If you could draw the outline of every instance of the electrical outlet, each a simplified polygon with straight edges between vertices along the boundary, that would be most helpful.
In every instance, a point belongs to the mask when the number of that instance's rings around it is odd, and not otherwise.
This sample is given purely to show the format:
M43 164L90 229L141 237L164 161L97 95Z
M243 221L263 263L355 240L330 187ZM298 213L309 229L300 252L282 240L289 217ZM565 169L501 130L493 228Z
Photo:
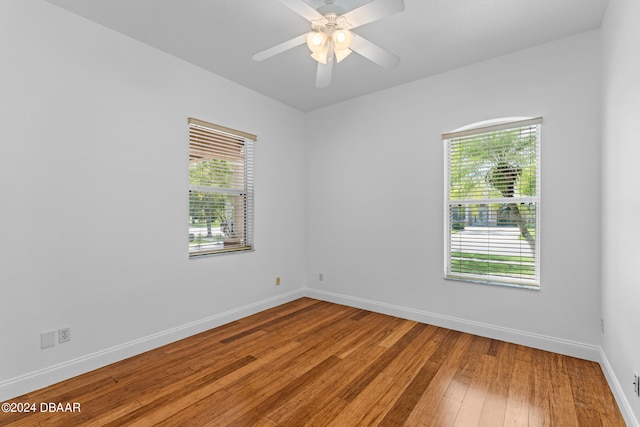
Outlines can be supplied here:
M638 375L638 373L634 373L634 383L633 381L634 387L634 393L638 396L640 396L640 379Z
M324 275L321 271L321 273L319 273L319 281L324 281Z
M71 340L71 336L70 327L66 327L68 328L59 329L58 332L58 339L59 343L63 343L67 342Z
M280 276L276 276L275 284L278 285L280 285L281 281L281 280Z

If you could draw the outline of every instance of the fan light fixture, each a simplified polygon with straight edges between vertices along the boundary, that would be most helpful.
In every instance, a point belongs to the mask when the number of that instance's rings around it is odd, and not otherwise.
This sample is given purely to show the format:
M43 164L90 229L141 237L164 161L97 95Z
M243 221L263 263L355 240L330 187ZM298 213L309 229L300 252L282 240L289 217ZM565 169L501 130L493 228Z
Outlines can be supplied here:
M311 57L319 63L324 64L333 61L334 55L338 63L345 59L353 51L349 48L353 38L352 34L348 29L344 28L338 27L335 20L330 20L326 25L317 27L307 35L307 45L311 51Z
M261 61L302 45L306 43L311 53L311 57L317 62L316 87L321 89L330 85L334 62L341 62L354 51L363 57L380 66L390 69L396 68L401 60L398 56L369 41L351 30L386 17L404 10L404 0L366 0L362 5L351 10L346 11L332 0L277 0L282 4L306 19L311 25L311 32L302 34L253 55L254 60ZM310 4L319 5L317 8Z

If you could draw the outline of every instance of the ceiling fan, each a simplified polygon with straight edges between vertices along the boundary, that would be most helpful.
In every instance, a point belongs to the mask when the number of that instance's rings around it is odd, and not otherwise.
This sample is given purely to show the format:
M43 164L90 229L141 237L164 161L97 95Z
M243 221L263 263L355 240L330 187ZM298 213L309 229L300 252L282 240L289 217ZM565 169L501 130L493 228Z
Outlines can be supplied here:
M306 43L311 51L311 57L318 62L316 81L316 87L322 88L330 85L334 60L339 63L354 51L369 60L383 67L391 69L396 67L400 61L399 57L351 31L355 28L381 19L404 10L404 0L373 0L357 8L347 12L331 0L278 0L284 5L308 20L311 25L311 32L301 35L258 53L253 56L253 60L260 61L266 59L303 44Z

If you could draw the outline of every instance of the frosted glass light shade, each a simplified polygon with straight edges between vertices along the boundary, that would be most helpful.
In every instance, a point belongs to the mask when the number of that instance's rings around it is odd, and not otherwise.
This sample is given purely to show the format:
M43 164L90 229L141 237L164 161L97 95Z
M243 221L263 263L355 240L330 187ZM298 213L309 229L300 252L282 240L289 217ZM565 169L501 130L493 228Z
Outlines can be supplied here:
M329 49L325 48L317 52L312 52L311 57L315 60L320 63L325 64L327 63L328 55L328 50Z
M352 40L352 33L348 30L341 29L333 32L332 37L335 47L336 51L341 50L345 50L349 48Z
M312 52L316 53L321 51L326 43L327 37L325 33L317 32L313 31L307 34L307 45Z

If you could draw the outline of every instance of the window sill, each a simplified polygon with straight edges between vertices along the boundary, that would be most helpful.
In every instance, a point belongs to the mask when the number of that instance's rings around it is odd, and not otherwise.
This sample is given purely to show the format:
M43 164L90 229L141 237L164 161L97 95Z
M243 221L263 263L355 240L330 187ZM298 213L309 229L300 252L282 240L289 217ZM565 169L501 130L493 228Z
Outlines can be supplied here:
M461 282L466 282L487 285L499 286L513 288L530 290L539 291L540 287L539 283L529 281L507 282L487 280L482 279L478 278L468 277L456 275L448 275L444 277L446 281L447 280Z

